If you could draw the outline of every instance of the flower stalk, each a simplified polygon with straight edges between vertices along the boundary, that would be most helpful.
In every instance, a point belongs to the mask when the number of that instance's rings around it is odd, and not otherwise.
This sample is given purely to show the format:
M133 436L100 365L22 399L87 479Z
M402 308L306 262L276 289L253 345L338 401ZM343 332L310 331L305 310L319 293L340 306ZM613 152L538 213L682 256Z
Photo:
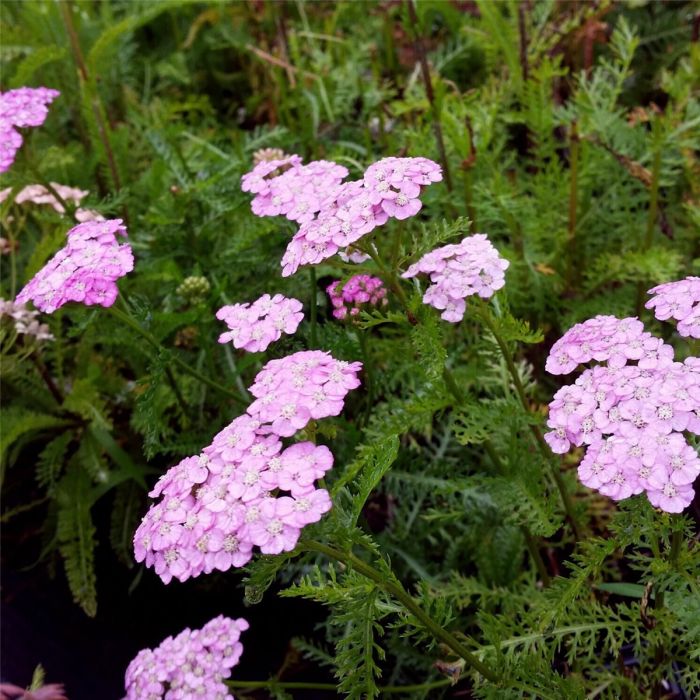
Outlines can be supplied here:
M582 538L582 529L575 514L573 502L558 466L552 459L550 450L538 425L532 424L530 428L540 451L550 466L550 471L559 491L566 514L577 540ZM507 344L500 334L488 310L482 305L481 317L493 335L505 361L507 369L512 379L516 393L526 413L531 413L524 387Z
M418 605L413 597L396 581L389 580L372 566L349 551L343 551L314 540L304 540L303 545L307 550L321 553L347 566L351 567L367 578L373 581L382 589L401 603L407 611L413 615L429 633L445 645L468 665L489 681L497 684L500 680L500 676L486 665L450 632L446 630L435 621Z

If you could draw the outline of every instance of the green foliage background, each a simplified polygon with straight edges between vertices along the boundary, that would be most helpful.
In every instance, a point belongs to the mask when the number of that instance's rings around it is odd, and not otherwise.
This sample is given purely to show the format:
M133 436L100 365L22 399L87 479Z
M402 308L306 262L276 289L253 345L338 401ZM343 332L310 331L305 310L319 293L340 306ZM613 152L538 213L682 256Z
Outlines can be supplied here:
M56 339L38 348L16 338L8 324L2 324L2 429L3 523L30 512L45 520L38 567L62 562L75 602L94 616L101 585L94 572L95 547L112 548L114 567L132 567L131 534L146 508L146 486L176 460L197 452L245 407L246 387L265 360L309 347L325 348L341 359L365 361L364 388L351 398L342 417L317 425L315 437L331 446L337 461L329 481L335 508L309 535L374 566L384 582L394 582L499 674L500 683L487 682L452 654L378 582L317 552L256 560L246 574L228 573L232 592L262 606L272 581L284 582L283 595L309 598L328 606L328 618L314 639L293 641L300 653L328 668L342 696L375 698L384 686L419 686L402 697L450 697L450 677L483 698L658 698L662 681L671 680L691 697L700 693L700 600L697 507L677 519L654 511L640 496L617 506L576 483L573 454L560 473L586 534L577 542L565 520L549 458L538 452L531 435L558 383L542 372L546 349L569 325L599 313L634 316L648 286L700 272L700 122L697 6L686 2L417 2L415 19L404 2L110 2L4 2L0 7L2 88L45 85L61 90L44 127L29 132L15 165L0 181L15 194L26 184L49 180L91 191L83 206L127 221L137 269L120 283L124 307L154 342L104 310L69 305L46 319ZM344 164L356 179L370 163L386 155L421 155L448 163L446 182L427 189L420 217L384 226L373 237L385 266L363 265L385 277L436 246L484 231L510 262L506 286L489 309L474 306L460 325L445 324L408 284L408 314L397 302L349 327L333 320L323 291L332 278L346 278L355 268L333 261L283 280L278 262L294 226L278 218L255 218L239 183L257 150L270 147ZM220 328L213 314L223 304L254 299L266 291L287 293L318 307L318 318L260 355L244 355L216 343ZM71 221L48 208L13 204L11 195L0 206L2 226L13 252L1 258L2 296L10 299L60 246ZM523 407L486 317L511 352L528 401ZM101 498L111 501L111 528L99 533L91 512ZM180 285L190 276L205 277L210 287L200 298L184 294ZM643 312L649 327L676 344L680 358L693 350ZM271 668L265 693L289 697L278 668ZM532 543L543 555L552 583L545 586L531 556ZM424 49L434 95L431 102L420 66ZM183 363L211 380L208 385L182 369Z

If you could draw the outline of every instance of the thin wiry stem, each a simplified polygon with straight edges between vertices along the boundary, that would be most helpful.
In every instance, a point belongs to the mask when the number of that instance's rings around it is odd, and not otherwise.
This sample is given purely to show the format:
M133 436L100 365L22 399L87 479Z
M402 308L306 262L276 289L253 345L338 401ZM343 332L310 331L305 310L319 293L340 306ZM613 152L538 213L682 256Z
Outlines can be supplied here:
M481 661L461 642L450 632L446 630L430 617L408 592L395 580L391 580L372 566L349 551L344 551L328 545L312 540L304 540L303 545L307 550L319 552L354 569L359 573L373 581L382 589L401 603L405 609L409 612L438 640L447 646L468 665L488 680L494 683L498 683L500 679L498 674Z

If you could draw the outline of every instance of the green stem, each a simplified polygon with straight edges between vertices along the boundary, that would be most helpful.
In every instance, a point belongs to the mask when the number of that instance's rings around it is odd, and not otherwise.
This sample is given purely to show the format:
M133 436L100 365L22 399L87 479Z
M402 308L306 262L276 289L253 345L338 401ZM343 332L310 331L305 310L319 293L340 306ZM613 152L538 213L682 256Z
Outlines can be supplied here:
M405 0L414 35L414 43L420 66L426 93L431 109L434 130L447 190L452 191L452 181L443 136L440 119L439 106L436 100L433 88L425 50L420 33L419 23L413 0Z
M551 472L561 496L564 508L577 540L582 539L582 531L575 514L573 502L557 464L552 459L552 455L539 426L533 424L529 426L539 448L550 468ZM525 390L509 349L506 343L499 333L491 317L488 307L482 306L482 312L481 317L495 338L505 362L519 399L525 411L530 412Z
M69 0L59 3L70 42L73 55L80 77L81 89L87 88L90 93L89 97L94 115L98 134L106 155L108 167L115 187L117 191L121 190L121 182L114 153L111 144L109 134L110 128L104 114L104 109L100 99L94 79L90 75L84 57L77 32L72 18L73 4ZM128 227L129 219L127 205L123 204L122 213Z
M313 348L317 348L317 286L316 271L314 266L309 267L310 275L310 298L309 302L310 306L310 326L311 324L310 334L311 344Z
M180 369L216 391L229 397L244 405L248 402L236 393L230 390L191 367L175 355L171 353L150 333L128 314L114 306L107 309L114 316L127 325L151 345L154 349L167 351L169 357Z
M542 580L544 586L549 586L551 581L546 567L539 551L537 540L530 532L526 526L522 525L520 527L525 540L526 546ZM443 377L448 388L459 404L464 404L465 400L464 394L459 387L451 371L446 366L443 371ZM489 457L500 474L505 475L506 471L504 466L497 453L491 441L487 439L483 444L485 450Z
M567 236L568 252L568 260L566 280L566 288L570 290L574 287L578 271L582 266L578 257L577 232L578 175L579 153L580 145L577 126L577 121L572 121L570 137L570 181Z
M662 152L660 145L660 117L656 116L653 121L652 136L654 151L652 167L649 205L645 235L642 244L642 251L645 252L649 250L652 244L653 238L653 234L658 218L658 207ZM636 311L638 316L641 315L644 306L645 288L646 286L643 281L639 281L637 288L637 296Z
M373 581L387 593L399 601L404 607L409 612L437 639L448 647L468 665L488 680L494 683L498 683L500 679L498 675L481 661L461 642L454 635L443 628L425 612L397 581L387 580L383 574L349 551L343 551L313 540L306 540L302 543L308 550L319 552L335 560L353 568L362 575Z
M531 558L535 565L544 586L547 587L551 584L551 580L548 571L540 553L538 541L524 524L520 528L524 538L526 546ZM487 439L483 444L485 450L499 473L505 476L506 472L504 466L497 453L491 441Z
M674 568L678 568L678 561L683 541L683 531L679 529L673 532L671 538L671 546L669 558L671 563Z
M337 684L316 682L282 682L274 680L262 681L242 681L230 680L225 682L229 688L236 689L258 689L271 688L285 690L292 690L296 689L337 691ZM378 686L379 693L389 694L415 692L448 686L453 683L451 679L446 678L430 682L419 684L396 686Z
M356 329L362 354L364 371L366 380L367 401L363 421L364 426L368 424L373 403L374 385L374 379L372 369L372 364L366 339L363 331L360 328Z

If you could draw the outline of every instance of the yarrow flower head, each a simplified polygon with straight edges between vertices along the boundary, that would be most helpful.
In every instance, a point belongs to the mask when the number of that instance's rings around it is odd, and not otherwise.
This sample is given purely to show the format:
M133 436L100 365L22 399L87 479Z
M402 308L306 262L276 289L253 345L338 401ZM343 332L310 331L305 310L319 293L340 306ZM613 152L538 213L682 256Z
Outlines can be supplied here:
M668 512L680 512L691 503L694 496L693 483L700 473L700 458L684 437L684 432L700 434L700 366L695 357L680 363L673 360L673 349L645 330L639 319L599 316L573 327L551 348L546 367L551 374L565 374L590 361L607 362L587 369L571 384L559 389L549 406L547 442L555 453L565 453L573 446L586 446L586 453L578 468L579 478L583 484L617 500L645 492L652 505Z
M66 213L63 204L56 198L52 192L42 185L36 184L25 186L14 198L15 204L31 203L50 206L57 212L61 214ZM52 182L50 187L66 202L74 202L77 206L89 192ZM96 211L81 208L77 208L74 213L76 220L81 223L89 221L103 221L104 217ZM0 202L5 201L11 192L11 188L0 191Z
M649 290L648 294L653 297L645 305L647 309L652 309L656 318L663 321L670 319L678 320L677 329L681 336L696 338L700 338L700 277L691 276L681 280L659 285Z
M120 219L99 222L92 221L77 225L67 233L67 243L32 279L20 292L16 299L17 304L32 301L37 308L47 313L51 313L68 302L74 301L89 305L112 306L119 292L115 282L133 269L134 260L130 246L126 243L118 243L117 236L126 236L127 232Z
M48 325L40 323L37 319L39 312L27 309L25 305L7 300L0 299L0 318L7 318L11 319L15 332L22 335L33 336L37 341L54 340L54 336L50 333Z
M253 213L259 216L284 216L289 220L301 223L312 220L318 211L329 190L333 190L348 174L348 169L331 161L315 161L303 166L300 157L295 154L279 160L261 160L252 170L242 177L242 190L256 194L251 205Z
M231 669L238 664L244 648L239 640L241 633L249 628L248 622L242 618L234 619L220 616L213 619L202 628L197 630L186 629L174 637L167 637L156 649L142 649L128 666L125 677L126 700L173 700L199 698L210 700L234 700L224 681L230 674Z
M454 323L461 321L466 310L466 298L473 295L488 298L505 285L504 271L509 267L509 262L501 257L485 234L476 234L465 238L458 244L451 244L436 249L428 253L408 268L402 277L410 278L422 273L429 275L431 283L423 297L424 302L442 311L441 318Z
M291 437L313 420L338 415L342 410L346 394L360 384L357 375L362 364L341 362L322 351L305 351L266 363L249 390L256 399L244 414L217 434L200 455L186 458L163 475L149 495L160 500L149 509L134 536L135 559L153 568L166 584L174 577L181 581L203 573L243 566L252 558L254 546L266 554L277 554L295 548L303 527L319 520L331 507L330 496L325 489L316 488L316 483L333 465L333 455L327 447L309 442L299 442L285 448L281 439Z
M263 352L272 342L278 341L282 334L294 334L303 319L302 304L299 300L278 294L272 296L267 293L252 303L242 303L221 307L215 317L227 324L229 331L220 335L219 343L233 342L234 347L251 352Z
M326 288L333 308L333 317L340 319L357 316L363 308L370 306L387 305L386 290L381 279L372 276L360 274L350 278L343 284L339 281L335 281Z
M0 94L0 173L7 171L14 161L17 152L21 146L23 141L21 134L17 130L18 128L35 127L42 125L48 114L48 106L60 93L56 90L43 87L37 88L23 87Z
M293 155L279 160L263 160L242 178L242 189L255 195L251 205L254 213L260 216L283 216L300 224L300 228L289 244L282 261L283 276L290 276L302 265L316 264L339 252L343 251L390 218L404 219L414 215L421 209L422 204L419 198L423 187L442 180L441 166L425 158L386 158L370 166L361 180L342 182L348 173L347 169L331 161L315 161L303 166L298 155Z

